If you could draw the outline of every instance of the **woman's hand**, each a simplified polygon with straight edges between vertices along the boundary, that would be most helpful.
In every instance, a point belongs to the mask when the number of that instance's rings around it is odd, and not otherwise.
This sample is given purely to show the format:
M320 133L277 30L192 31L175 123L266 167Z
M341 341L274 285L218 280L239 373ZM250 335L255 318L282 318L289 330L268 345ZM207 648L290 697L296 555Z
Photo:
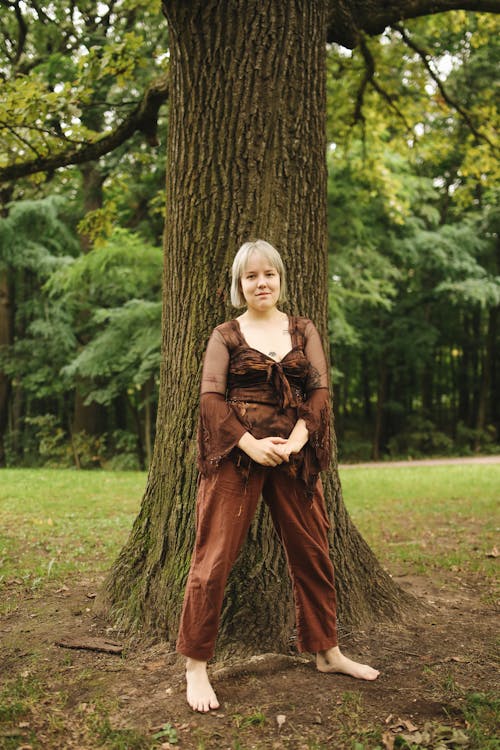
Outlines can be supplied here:
M276 450L281 456L283 461L289 462L290 454L299 453L308 440L308 432L305 421L301 418L295 423L295 425L287 440L276 446Z
M279 453L280 446L288 441L281 437L273 436L260 439L254 438L249 432L245 432L238 443L238 447L242 450L254 461L264 466L277 466L287 459Z
M282 458L283 461L289 462L290 456L292 454L299 453L303 446L303 445L298 442L294 442L289 439L282 444L276 445L276 450Z

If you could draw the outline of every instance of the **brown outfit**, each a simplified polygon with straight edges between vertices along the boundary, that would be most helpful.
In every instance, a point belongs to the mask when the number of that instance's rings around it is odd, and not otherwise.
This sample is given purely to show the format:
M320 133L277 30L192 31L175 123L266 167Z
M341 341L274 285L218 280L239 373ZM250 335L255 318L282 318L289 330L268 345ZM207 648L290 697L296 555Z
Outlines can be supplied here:
M318 332L309 319L289 317L292 348L279 363L247 344L235 319L219 326L213 332L206 350L202 377L199 433L199 467L201 476L197 500L197 522L196 541L186 590L177 646L178 652L196 659L207 660L213 656L225 585L249 527L261 494L269 507L275 528L284 546L293 583L299 650L318 651L337 645L334 575L328 551L327 529L328 525L319 472L328 466L330 455L330 420L327 366ZM277 467L265 467L252 461L236 444L247 430L258 439L270 436L288 437L299 417L304 419L309 433L308 441L301 451Z

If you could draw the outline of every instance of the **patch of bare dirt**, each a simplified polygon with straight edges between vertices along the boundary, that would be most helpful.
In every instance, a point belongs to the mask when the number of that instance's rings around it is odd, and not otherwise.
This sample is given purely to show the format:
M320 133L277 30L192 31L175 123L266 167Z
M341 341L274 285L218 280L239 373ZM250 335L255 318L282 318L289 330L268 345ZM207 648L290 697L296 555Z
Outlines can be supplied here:
M132 731L150 737L164 727L158 747L178 747L188 750L254 748L311 750L351 748L356 737L365 749L390 746L391 733L410 727L414 732L430 720L462 728L465 721L457 708L466 691L485 692L494 690L496 673L493 644L498 622L487 583L474 579L438 583L419 577L403 576L398 582L426 604L403 623L383 623L362 631L346 631L340 622L342 648L348 655L379 668L382 676L374 683L362 683L345 676L320 674L308 658L284 659L272 655L263 659L213 666L214 683L223 707L207 716L192 713L184 699L183 662L168 644L126 650L121 654L88 649L89 644L120 643L119 635L94 616L92 594L101 582L85 579L67 588L54 589L44 596L20 597L12 611L0 620L0 662L2 682L14 686L14 680L25 686L24 710L17 715L3 711L4 723L0 728L0 748L59 750L88 750L99 747L139 749L141 740ZM87 643L86 649L65 648L55 643L65 641ZM118 729L131 731L130 735L116 734Z

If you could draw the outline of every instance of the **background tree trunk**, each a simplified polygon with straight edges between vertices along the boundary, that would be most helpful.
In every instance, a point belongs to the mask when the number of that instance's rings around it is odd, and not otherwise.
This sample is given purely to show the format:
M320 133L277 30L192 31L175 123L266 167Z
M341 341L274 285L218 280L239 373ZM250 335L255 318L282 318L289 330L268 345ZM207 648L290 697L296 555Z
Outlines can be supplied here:
M289 273L290 311L312 317L324 335L327 327L327 286L325 116L325 3L321 1L195 0L165 5L171 33L171 79L165 241L165 276L163 322L163 358L155 449L142 507L129 539L107 580L106 591L116 619L126 628L135 627L175 639L194 536L194 511L197 479L195 438L199 381L203 351L212 327L233 315L228 298L230 263L240 243L251 237L263 237L278 246ZM287 649L294 623L290 588L282 554L264 507L255 518L247 543L227 585L218 654ZM343 505L337 471L333 470L325 482L332 520L332 554L336 568L341 620L360 623L383 612L394 616L402 602L400 593L351 524Z
M105 410L102 405L94 401L86 405L84 396L77 388L74 399L74 410L71 428L72 435L83 432L90 436L97 436L105 432L106 420ZM105 177L99 170L96 162L89 162L79 169L82 173L85 214L103 207L103 185ZM90 252L92 245L90 238L83 233L80 237L81 246L84 253ZM79 460L75 453L75 463L79 469ZM89 124L97 125L91 116ZM82 317L87 317L91 312L83 312Z
M11 345L13 340L13 315L10 284L7 270L0 270L0 348ZM7 429L9 406L11 395L11 385L10 380L6 373L0 371L0 467L5 466L5 460L4 437Z

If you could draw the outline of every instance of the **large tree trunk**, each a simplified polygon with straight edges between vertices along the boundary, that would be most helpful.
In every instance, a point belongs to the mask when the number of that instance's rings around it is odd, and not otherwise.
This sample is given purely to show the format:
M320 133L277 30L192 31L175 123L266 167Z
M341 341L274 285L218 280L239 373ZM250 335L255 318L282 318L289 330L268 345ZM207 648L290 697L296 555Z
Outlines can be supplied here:
M0 348L10 346L13 341L13 319L11 293L11 289L7 269L0 272ZM5 460L4 437L7 431L9 405L11 393L11 385L10 380L6 373L0 371L0 467L5 466Z
M163 329L163 357L155 448L143 504L130 536L109 577L105 588L116 619L123 625L175 639L194 537L194 513L197 482L195 440L199 380L203 349L213 326L233 315L228 301L229 267L239 244L250 237L265 237L280 249L289 273L290 311L312 317L325 335L327 320L326 171L325 154L325 4L319 0L263 0L188 0L165 5L171 31L171 86L168 158ZM219 641L218 654L287 649L293 624L290 588L282 554L266 510L261 507L227 587ZM336 469L325 480L332 521L332 554L336 568L341 621L359 623L383 613L395 616L402 603L401 594L352 525L345 510Z

